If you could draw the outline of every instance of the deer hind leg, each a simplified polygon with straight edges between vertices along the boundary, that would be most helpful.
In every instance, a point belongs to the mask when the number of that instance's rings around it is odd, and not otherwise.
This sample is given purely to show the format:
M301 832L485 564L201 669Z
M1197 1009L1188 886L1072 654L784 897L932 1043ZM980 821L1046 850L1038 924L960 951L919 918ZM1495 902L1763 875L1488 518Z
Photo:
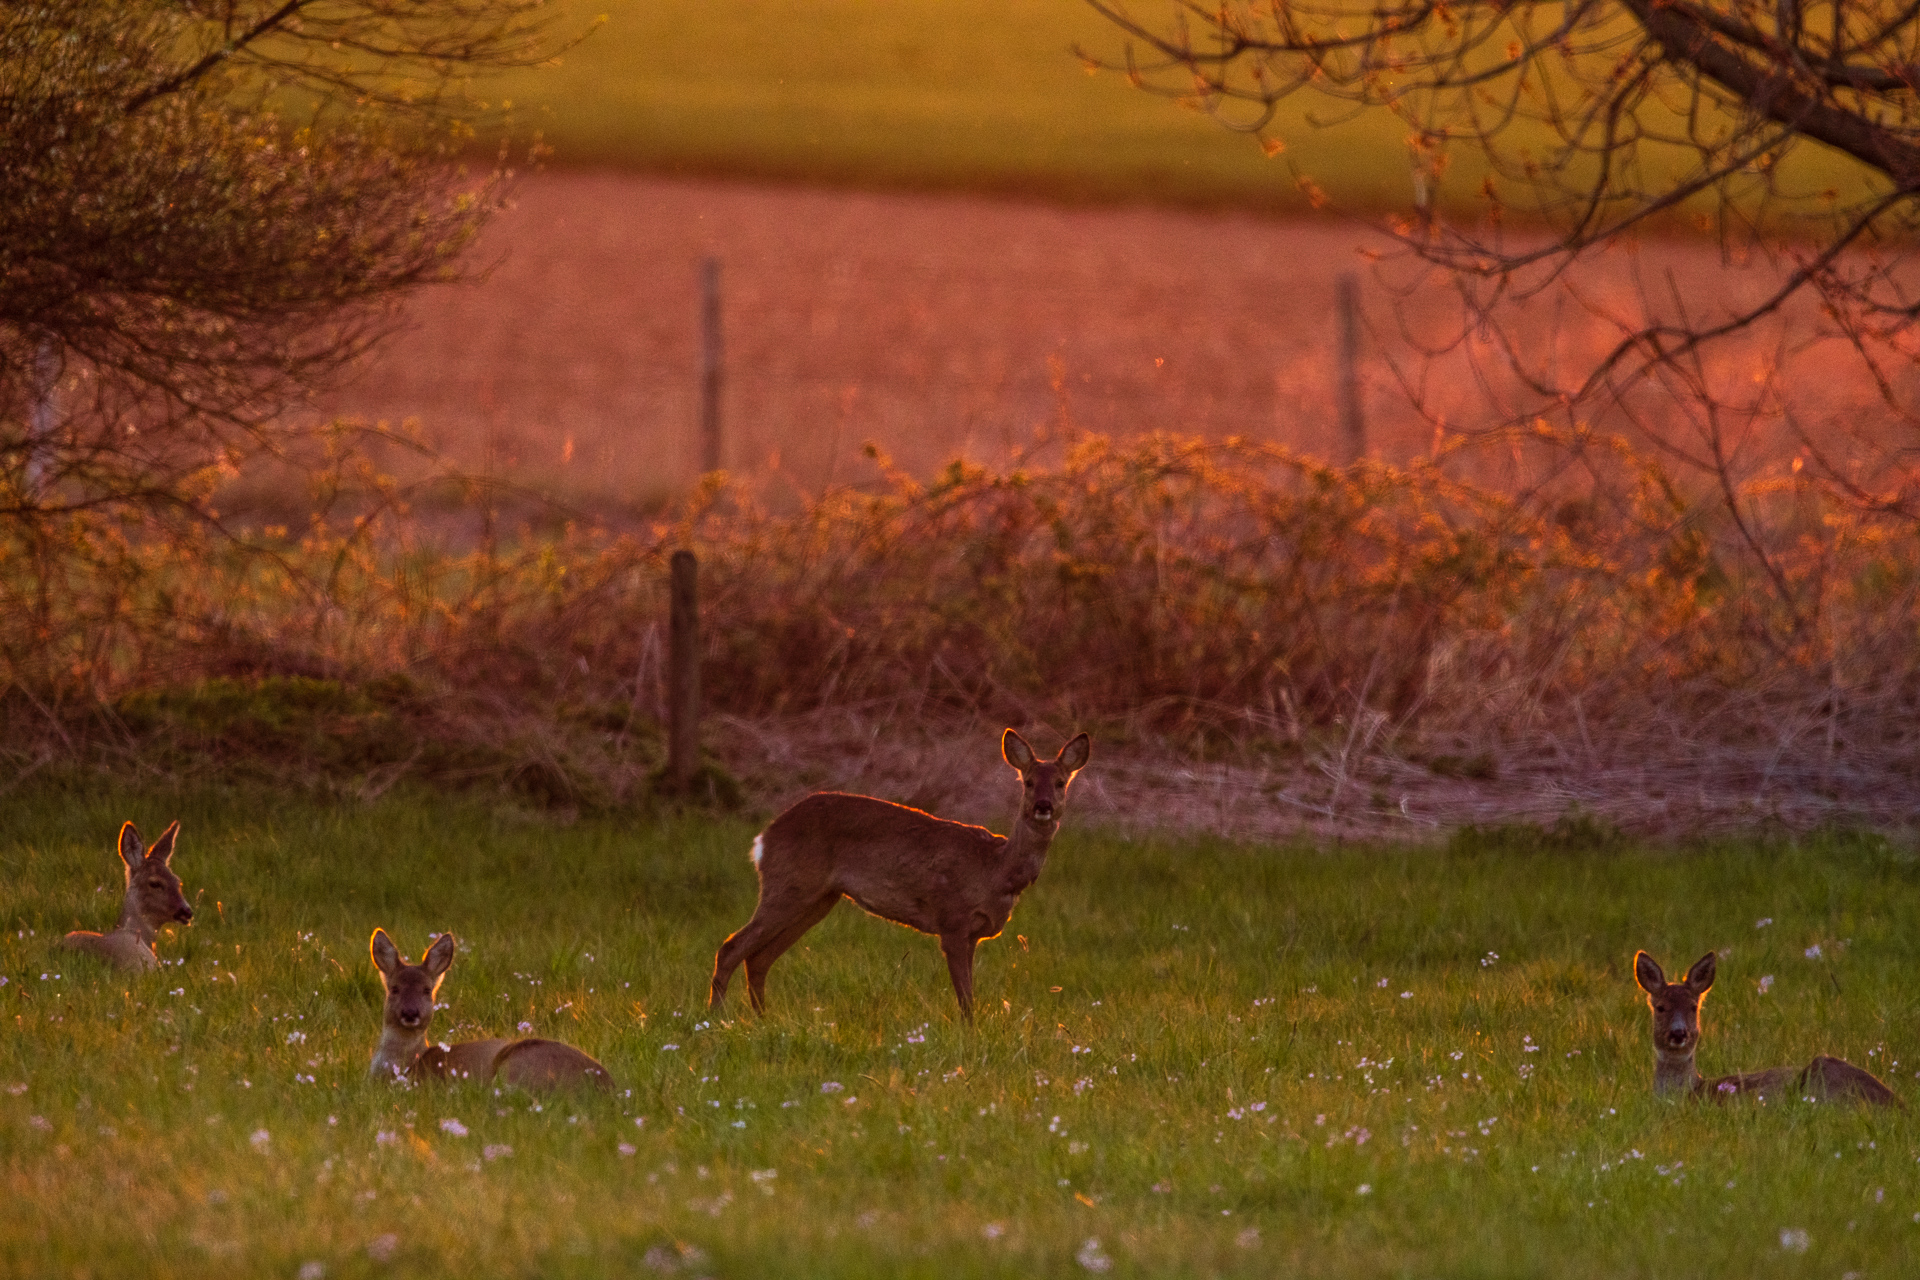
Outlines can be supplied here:
M963 1019L971 1023L973 1006L973 986L972 975L977 939L968 934L941 936L941 942Z
M838 903L840 894L832 893L815 903L782 930L748 954L745 960L750 1001L756 1012L765 1013L764 985L767 974L774 962L795 944L807 932L827 916Z

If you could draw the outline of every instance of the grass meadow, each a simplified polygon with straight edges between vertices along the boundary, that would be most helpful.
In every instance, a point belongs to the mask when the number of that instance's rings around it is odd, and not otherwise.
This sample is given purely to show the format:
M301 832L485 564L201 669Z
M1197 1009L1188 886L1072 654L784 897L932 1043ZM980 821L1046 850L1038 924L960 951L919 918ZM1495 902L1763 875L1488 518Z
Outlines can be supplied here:
M1713 946L1723 957L1701 1057L1708 1073L1839 1053L1916 1097L1915 932L1920 866L1909 843L1845 833L1656 849L1625 843L1590 824L1462 834L1443 846L1240 846L1195 836L1131 837L1069 825L1003 938L982 946L977 1026L960 1026L936 944L844 906L772 971L769 1016L701 1008L713 948L753 907L745 817L594 818L565 824L482 800L418 793L347 807L247 791L100 793L45 780L9 796L0 818L0 976L1 1273L26 1276L925 1275L1894 1276L1920 1243L1920 1136L1911 1113L1808 1104L1703 1106L1654 1099L1646 1012L1630 977L1633 949L1647 946L1673 971ZM461 939L435 1034L452 1039L527 1026L595 1053L619 1080L617 1095L538 1100L471 1087L402 1089L364 1079L381 1012L366 937L379 924L416 958L435 929ZM120 882L111 836L129 814L151 835L176 815L193 926L162 938L160 972L130 979L52 946L66 928L111 924Z
M552 66L519 72L480 87L518 126L541 130L562 164L875 186L1014 192L1066 199L1224 205L1272 213L1307 213L1325 196L1344 209L1406 212L1414 199L1408 123L1382 108L1359 112L1327 96L1303 93L1285 101L1264 135L1285 147L1270 159L1253 137L1226 129L1210 114L1131 87L1124 71L1088 69L1082 53L1109 68L1126 64L1128 37L1081 0L910 0L879 6L860 0L768 0L718 6L694 0L598 0L565 9L554 30L592 33ZM1438 203L1456 213L1479 212L1477 193L1486 171L1470 147L1456 148ZM1790 163L1797 181L1813 190L1859 180L1849 163L1805 147ZM1181 12L1173 0L1144 0L1127 10L1149 28L1172 31ZM1549 149L1555 138L1545 127L1527 125ZM1510 207L1525 207L1526 194L1508 190Z
M913 0L889 6L853 0L770 0L722 7L690 0L616 0L576 8L556 29L581 28L602 12L607 20L555 67L520 73L485 87L512 101L515 119L545 132L558 163L919 187L1013 190L1094 199L1151 199L1305 210L1287 160L1271 163L1253 140L1158 97L1132 90L1119 72L1089 76L1073 48L1116 61L1124 55L1121 33L1080 0ZM1304 101L1285 130L1294 160L1357 201L1405 203L1412 189L1403 124L1384 113L1325 132L1307 127Z

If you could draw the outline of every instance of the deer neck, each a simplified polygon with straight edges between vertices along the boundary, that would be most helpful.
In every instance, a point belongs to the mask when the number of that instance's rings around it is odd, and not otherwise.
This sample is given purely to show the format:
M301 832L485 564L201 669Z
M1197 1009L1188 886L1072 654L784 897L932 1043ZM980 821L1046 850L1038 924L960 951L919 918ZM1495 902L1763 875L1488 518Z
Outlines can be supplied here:
M130 885L124 897L120 914L114 932L131 935L151 948L157 936L156 930L140 912L135 889Z
M427 1033L425 1026L410 1030L385 1024L369 1069L369 1076L376 1078L405 1076L426 1045Z
M1007 839L1004 854L1011 879L1030 884L1037 879L1045 861L1050 844L1058 828L1058 819L1043 823L1037 822L1023 811Z
M1690 1092L1703 1081L1695 1066L1695 1051L1690 1049L1683 1053L1656 1050L1655 1093L1661 1095Z

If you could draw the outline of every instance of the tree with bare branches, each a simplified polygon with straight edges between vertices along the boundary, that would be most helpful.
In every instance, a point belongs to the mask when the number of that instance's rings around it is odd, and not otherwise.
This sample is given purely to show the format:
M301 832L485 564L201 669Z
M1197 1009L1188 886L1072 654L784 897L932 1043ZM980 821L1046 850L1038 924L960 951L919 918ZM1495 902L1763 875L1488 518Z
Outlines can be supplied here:
M1464 303L1458 326L1429 352L1486 335L1517 399L1501 400L1493 417L1510 425L1546 416L1569 426L1606 406L1642 422L1671 416L1794 415L1775 382L1743 376L1734 392L1710 370L1713 349L1796 307L1821 318L1820 338L1846 345L1881 394L1883 420L1862 434L1877 455L1871 468L1836 458L1827 438L1794 421L1801 451L1843 492L1920 518L1920 492L1893 454L1894 437L1915 423L1913 319L1920 310L1920 282L1907 267L1920 205L1920 6L1871 0L1567 0L1386 0L1362 7L1339 0L1179 1L1152 19L1110 0L1088 0L1126 34L1123 64L1139 85L1209 111L1278 152L1303 100L1325 118L1329 107L1391 110L1407 124L1413 194L1411 213L1389 227L1420 260L1445 272ZM1715 235L1727 263L1766 266L1764 284L1720 292L1653 277L1629 314L1579 294L1575 263L1600 251L1679 230ZM1613 338L1577 362L1542 340L1538 298L1563 287ZM1681 461L1725 473L1706 422L1698 439L1669 429L1650 433Z
M385 330L393 298L456 273L460 255L498 202L506 174L491 163L475 174L461 166L484 108L467 90L476 72L535 64L556 51L551 7L536 0L464 0L424 5L402 0L33 0L0 8L0 524L22 538L71 513L164 512L206 516L207 477L282 444L281 413L363 352Z

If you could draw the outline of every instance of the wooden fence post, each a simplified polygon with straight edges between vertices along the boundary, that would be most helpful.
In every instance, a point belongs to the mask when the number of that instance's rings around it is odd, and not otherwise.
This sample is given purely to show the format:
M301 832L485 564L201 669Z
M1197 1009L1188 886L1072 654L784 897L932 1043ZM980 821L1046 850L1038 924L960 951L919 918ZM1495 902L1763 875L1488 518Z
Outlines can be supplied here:
M721 403L724 374L720 280L720 259L708 256L703 265L702 415L701 426L702 474L721 469L722 463Z
M693 552L681 549L671 556L671 573L669 727L667 777L672 790L681 795L690 790L698 765L700 698L699 667L699 630L697 600L697 560Z
M1361 461L1368 453L1358 364L1360 339L1358 276L1352 272L1341 272L1336 279L1338 317L1337 392L1343 440L1349 464Z

